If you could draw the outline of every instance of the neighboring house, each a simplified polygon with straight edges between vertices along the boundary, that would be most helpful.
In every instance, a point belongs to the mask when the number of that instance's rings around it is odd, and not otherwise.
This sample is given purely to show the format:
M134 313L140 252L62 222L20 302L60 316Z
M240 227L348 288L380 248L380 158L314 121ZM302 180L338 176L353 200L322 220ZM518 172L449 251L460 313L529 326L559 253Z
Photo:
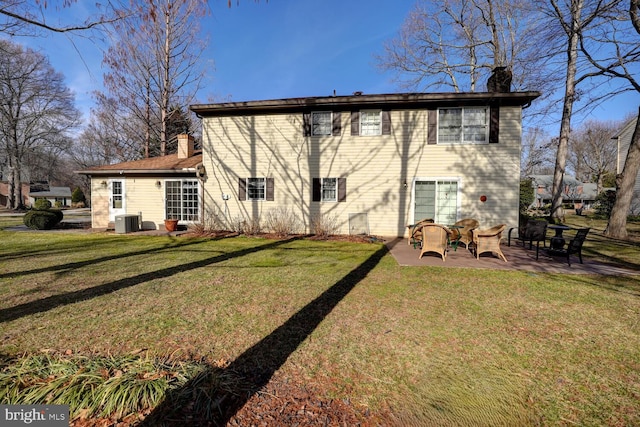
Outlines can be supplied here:
M563 203L569 203L573 204L575 209L588 209L592 208L597 196L597 183L584 183L571 177L565 176L563 180ZM532 207L540 208L552 202L553 175L531 175L532 183L534 187L534 193L535 199ZM612 188L603 188L602 191L610 190Z
M117 215L140 215L142 229L164 229L164 219L171 218L177 219L182 223L200 222L202 217L202 156L201 151L194 151L194 139L187 135L179 135L178 140L178 153L170 155L90 168L77 172L91 177L92 228L112 228Z
M266 216L292 212L300 223L302 232L312 231L312 222L322 217L337 224L339 234L369 234L385 236L404 236L407 232L407 225L428 217L441 224L452 224L457 220L468 217L476 218L484 228L503 223L510 227L518 225L522 109L539 96L539 92L488 92L484 93L413 93L319 97L193 105L190 109L203 119L203 165L207 172L203 190L204 219L229 226L243 222L259 221L264 225Z
M637 118L635 118L628 121L616 135L612 139L617 140L617 173L620 174L624 167L629 147L631 143L632 136L636 126ZM636 177L634 188L634 192L630 208L630 214L636 215L640 214L640 172Z
M0 207L6 207L8 199L9 193L9 182L5 181L0 181ZM29 184L25 182L21 183L22 189L21 194L22 192L22 204L27 207L29 203L29 198L30 188Z
M71 191L69 187L62 187L48 186L47 184L48 189L43 189L39 191L34 191L34 186L31 186L30 191L28 194L29 203L32 207L37 199L46 199L55 207L57 201L63 207L68 207L71 203Z

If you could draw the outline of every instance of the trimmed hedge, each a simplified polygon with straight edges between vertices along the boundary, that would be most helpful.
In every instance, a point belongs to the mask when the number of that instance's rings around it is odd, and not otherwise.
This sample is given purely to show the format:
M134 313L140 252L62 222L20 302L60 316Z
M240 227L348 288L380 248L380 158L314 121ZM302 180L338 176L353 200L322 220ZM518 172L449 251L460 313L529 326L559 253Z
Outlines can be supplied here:
M23 221L26 226L32 229L41 230L50 230L63 220L63 213L59 210L31 210L24 215Z

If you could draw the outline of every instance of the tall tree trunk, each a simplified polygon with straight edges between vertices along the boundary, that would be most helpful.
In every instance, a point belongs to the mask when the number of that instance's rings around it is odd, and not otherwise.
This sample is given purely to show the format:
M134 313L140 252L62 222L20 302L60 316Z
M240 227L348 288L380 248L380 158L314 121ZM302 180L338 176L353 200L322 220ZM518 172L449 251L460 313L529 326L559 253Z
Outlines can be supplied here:
M606 236L620 239L625 239L629 237L626 228L627 218L633 195L636 178L640 169L640 110L639 108L638 116L622 172L616 176L616 197L608 223L604 233Z
M165 12L165 40L163 64L164 69L162 93L161 96L161 130L160 134L161 140L161 154L162 156L166 155L167 145L167 122L168 118L170 77L171 42L171 22L170 18L171 10L171 0L167 0L167 8Z
M579 40L578 33L580 30L580 16L583 5L583 0L572 0L571 5L571 27L568 34L569 37L567 49L567 68L564 100L560 131L560 136L557 151L556 161L553 180L551 217L559 221L563 216L562 201L563 183L568 153L568 147L569 137L571 130L571 123L572 109L575 97L576 76L578 44Z

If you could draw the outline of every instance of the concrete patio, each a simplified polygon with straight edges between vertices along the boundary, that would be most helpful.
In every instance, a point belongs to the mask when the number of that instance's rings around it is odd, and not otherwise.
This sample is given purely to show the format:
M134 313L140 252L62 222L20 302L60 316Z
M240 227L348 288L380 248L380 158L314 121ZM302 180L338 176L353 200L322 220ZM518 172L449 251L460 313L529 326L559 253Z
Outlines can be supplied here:
M535 256L535 246L532 250L526 249L521 245L508 246L503 242L500 248L509 262L505 262L494 255L489 253L481 254L479 259L476 259L472 251L461 246L456 250L449 248L444 263L439 255L427 253L419 260L420 249L407 244L407 238L385 238L385 244L400 266L428 266L512 270L518 270L545 273L578 274L629 275L639 275L640 271L601 262L591 259L583 255L583 263L581 265L577 256L572 256L570 266L566 263L566 258L549 256L541 246L538 261Z

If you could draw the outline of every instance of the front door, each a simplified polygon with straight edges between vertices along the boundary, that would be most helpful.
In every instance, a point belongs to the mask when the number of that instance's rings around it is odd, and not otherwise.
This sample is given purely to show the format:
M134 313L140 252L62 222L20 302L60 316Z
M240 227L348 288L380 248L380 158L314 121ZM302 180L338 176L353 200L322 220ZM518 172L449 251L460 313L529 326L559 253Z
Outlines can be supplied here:
M458 201L458 182L455 180L416 180L414 190L414 223L422 219L431 218L438 224L451 225L457 221Z
M124 214L126 213L125 206L125 180L112 180L109 182L110 198L109 221L115 221L115 216Z

